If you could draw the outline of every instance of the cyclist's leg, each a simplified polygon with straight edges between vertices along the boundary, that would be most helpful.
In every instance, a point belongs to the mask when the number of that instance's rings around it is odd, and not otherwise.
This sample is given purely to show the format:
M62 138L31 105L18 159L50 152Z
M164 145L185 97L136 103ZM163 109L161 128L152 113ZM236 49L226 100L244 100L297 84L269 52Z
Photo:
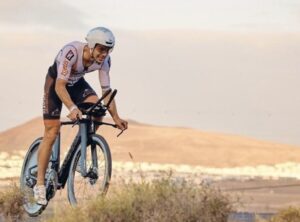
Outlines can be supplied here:
M44 87L43 108L44 127L45 127L43 139L39 147L38 152L38 164L37 162L38 167L37 182L33 189L34 193L34 197L37 203L41 205L47 205L46 193L45 180L45 176L46 170L48 166L49 160L51 155L52 147L60 128L60 114L62 106L62 103L58 97L55 91L55 79L47 75Z
M84 78L80 79L74 86L67 88L68 92L69 92L72 99L77 104L85 102L96 103L99 99L96 93L92 88L85 80ZM97 121L102 121L103 117L98 117L94 119Z
M51 120L44 119L44 126L45 126L43 139L39 147L38 156L38 168L37 185L44 185L46 169L47 169L50 157L51 156L52 146L54 143L57 135L58 135L60 127L60 120L55 119Z
M60 114L62 106L62 103L58 97L55 91L55 80L47 74L44 89L43 108L44 130L44 136L42 141L39 147L38 156L38 166L37 185L44 185L45 177L45 173L48 165L49 159L51 155L52 147L60 128Z
M97 95L92 95L88 97L83 101L85 102L96 103L99 99Z
M96 103L99 99L97 95L92 95L88 97L83 101L85 102ZM101 122L103 119L103 117L94 117L94 120ZM100 126L96 126L96 131L99 127Z
M86 102L96 103L99 99L97 95L92 95L88 97L83 101ZM103 118L104 117L93 117L94 120L100 122L102 122ZM96 126L95 127L95 131L97 131L100 126L98 125Z

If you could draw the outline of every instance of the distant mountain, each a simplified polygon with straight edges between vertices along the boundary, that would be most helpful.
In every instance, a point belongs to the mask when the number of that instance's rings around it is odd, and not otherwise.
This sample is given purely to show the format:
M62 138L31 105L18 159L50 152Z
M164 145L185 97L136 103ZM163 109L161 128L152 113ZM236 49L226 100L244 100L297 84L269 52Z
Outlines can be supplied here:
M161 127L144 124L131 120L129 122L129 129L123 133L119 138L115 136L120 132L113 128L105 126L101 126L98 132L106 138L111 148L113 160L118 161L131 161L129 153L133 156L133 160L139 162L168 163L198 165L216 167L253 166L260 164L272 164L291 161L296 162L300 162L300 147L275 143L239 136L219 133L205 132L193 129L176 127ZM34 139L43 134L43 122L41 118L36 118L32 120L8 130L0 133L0 152L17 153L26 151L29 146ZM62 135L62 141L63 153L68 147L76 133L77 127L64 126L61 131ZM111 122L110 118L106 120Z

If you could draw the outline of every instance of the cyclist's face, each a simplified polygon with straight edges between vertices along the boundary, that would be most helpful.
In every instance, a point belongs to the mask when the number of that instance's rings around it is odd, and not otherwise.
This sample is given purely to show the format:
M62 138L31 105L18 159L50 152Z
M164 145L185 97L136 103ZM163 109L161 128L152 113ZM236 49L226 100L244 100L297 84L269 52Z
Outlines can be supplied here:
M93 52L93 56L96 61L96 62L101 63L103 62L105 58L109 53L111 48L109 47L98 44L97 44L94 49Z

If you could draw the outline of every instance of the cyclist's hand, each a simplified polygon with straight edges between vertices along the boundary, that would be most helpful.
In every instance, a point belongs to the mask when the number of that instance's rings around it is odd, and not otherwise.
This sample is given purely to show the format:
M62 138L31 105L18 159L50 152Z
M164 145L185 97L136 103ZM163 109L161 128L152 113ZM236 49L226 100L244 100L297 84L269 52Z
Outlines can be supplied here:
M74 108L74 110L73 108L71 112L70 110L70 113L66 116L73 121L77 121L75 120L83 118L82 117L82 113L78 108Z
M120 118L117 118L113 119L115 123L116 124L118 129L122 130L126 130L128 127L128 122Z

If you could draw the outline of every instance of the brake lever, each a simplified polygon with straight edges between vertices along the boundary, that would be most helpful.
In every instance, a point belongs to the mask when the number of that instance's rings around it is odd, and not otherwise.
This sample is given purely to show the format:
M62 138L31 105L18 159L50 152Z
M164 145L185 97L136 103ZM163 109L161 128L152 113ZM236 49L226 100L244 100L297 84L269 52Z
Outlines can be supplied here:
M114 127L115 128L117 128L117 125L115 124L108 124L106 125L110 125ZM126 130L121 130L121 132L116 136L118 137Z
M79 123L79 119L78 119L73 123L72 128Z
M79 123L80 120L77 114L77 118L75 122L73 123L72 128Z
M116 136L118 137L126 130L121 130L121 132Z

